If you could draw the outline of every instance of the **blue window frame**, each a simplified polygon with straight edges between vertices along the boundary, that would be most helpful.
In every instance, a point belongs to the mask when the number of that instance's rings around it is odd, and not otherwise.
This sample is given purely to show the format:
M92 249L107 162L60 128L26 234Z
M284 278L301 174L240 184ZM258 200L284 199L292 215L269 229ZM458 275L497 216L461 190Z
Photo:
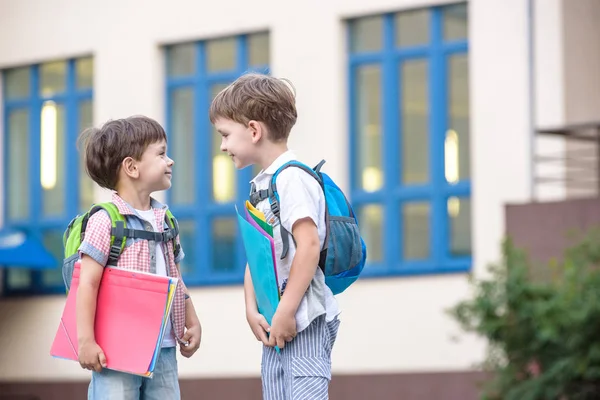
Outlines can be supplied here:
M3 70L4 160L4 223L6 227L20 230L42 242L58 261L55 269L40 271L27 270L20 266L2 266L4 294L35 294L64 292L61 271L63 255L62 235L69 221L77 214L91 205L93 201L93 183L83 171L82 159L77 150L77 138L79 131L92 124L93 61L91 56Z
M466 3L358 18L349 21L350 153L351 196L369 251L366 276L404 275L467 271L471 265L471 191L469 149L468 24Z
M214 130L208 118L208 111L211 100L223 88L248 70L268 73L269 51L269 34L261 32L196 42L173 45L166 48L166 69L167 129L170 156L175 160L173 184L167 195L168 204L179 221L182 244L186 257L181 266L183 275L187 285L229 284L242 282L245 263L243 245L238 237L234 205L247 199L250 181L255 173L250 167L237 172L230 158L220 151L220 137Z

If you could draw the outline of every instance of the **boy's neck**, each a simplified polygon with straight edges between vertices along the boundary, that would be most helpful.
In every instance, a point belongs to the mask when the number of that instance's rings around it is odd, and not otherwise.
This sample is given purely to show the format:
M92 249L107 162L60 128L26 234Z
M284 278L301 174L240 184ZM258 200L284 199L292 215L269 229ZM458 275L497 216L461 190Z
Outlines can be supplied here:
M261 153L261 158L257 161L262 170L266 169L279 157L283 154L288 151L287 141L277 142L278 143L269 142L268 146L266 146Z
M117 193L121 198L135 209L143 211L151 209L151 200L150 193L143 193L138 191L133 188L121 187L117 187Z

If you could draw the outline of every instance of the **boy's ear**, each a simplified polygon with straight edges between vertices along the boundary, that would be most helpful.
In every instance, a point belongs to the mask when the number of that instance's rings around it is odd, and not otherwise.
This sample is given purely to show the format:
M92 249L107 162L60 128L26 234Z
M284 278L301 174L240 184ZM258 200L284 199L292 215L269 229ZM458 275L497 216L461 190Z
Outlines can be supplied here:
M131 157L127 157L122 161L121 168L126 174L128 176L132 178L138 178L139 176L139 169L137 165L137 162Z
M266 134L264 126L260 122L253 120L252 120L248 122L248 130L249 128L252 136L252 142L255 144Z

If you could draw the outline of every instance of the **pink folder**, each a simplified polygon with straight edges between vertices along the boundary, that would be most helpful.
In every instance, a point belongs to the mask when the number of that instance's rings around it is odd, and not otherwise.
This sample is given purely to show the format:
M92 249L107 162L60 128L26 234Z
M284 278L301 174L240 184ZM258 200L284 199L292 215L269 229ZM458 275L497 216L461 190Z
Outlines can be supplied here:
M95 339L104 352L107 360L107 368L139 375L148 376L154 354L161 336L169 291L170 278L166 277L110 267L105 267L98 294L95 327ZM78 262L74 269L71 287L55 338L50 352L52 356L78 361L78 340L76 322L76 298L79 281L80 266Z

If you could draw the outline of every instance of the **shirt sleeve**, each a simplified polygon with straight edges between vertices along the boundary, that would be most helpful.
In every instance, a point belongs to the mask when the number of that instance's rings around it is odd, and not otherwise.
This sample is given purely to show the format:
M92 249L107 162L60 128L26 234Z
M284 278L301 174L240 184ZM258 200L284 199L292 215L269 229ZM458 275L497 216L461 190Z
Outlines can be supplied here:
M103 210L99 210L89 218L83 240L78 250L79 250L80 254L85 254L89 256L101 265L105 266L107 262L110 251L111 230L112 224L109 216L107 212Z
M324 221L319 221L319 211L322 202L324 205L324 195L320 186L317 180L306 172L298 168L291 167L281 172L277 180L277 191L279 195L281 224L291 234L294 224L298 221L305 218L309 218L314 222L317 227Z

